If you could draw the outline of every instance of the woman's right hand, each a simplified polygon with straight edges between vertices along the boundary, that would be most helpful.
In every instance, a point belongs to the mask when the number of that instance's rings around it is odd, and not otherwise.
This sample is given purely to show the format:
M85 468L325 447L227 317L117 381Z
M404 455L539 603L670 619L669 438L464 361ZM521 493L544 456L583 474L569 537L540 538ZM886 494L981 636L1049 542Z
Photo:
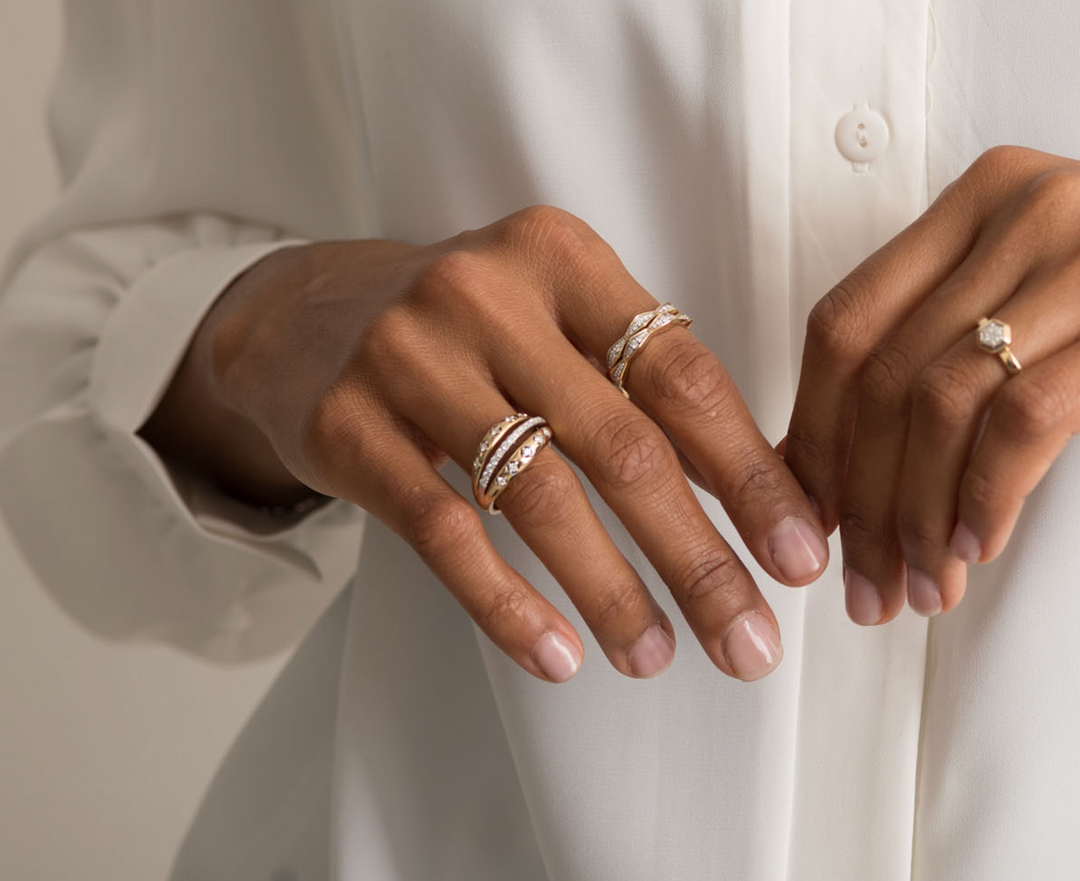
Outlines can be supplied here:
M607 351L635 315L659 305L629 274L610 247L584 222L556 208L534 207L428 247L378 240L325 243L283 248L262 259L227 289L203 321L168 391L141 433L161 450L192 459L233 491L262 502L287 501L312 489L351 501L385 522L408 542L496 645L529 672L550 681L566 681L579 667L584 651L573 625L500 557L485 533L479 511L437 473L447 457L470 472L479 442L491 425L517 410L541 416L551 425L558 449L579 466L660 574L712 662L727 674L751 681L773 670L782 653L775 617L746 569L707 517L687 482L682 465L720 499L756 559L776 579L795 586L815 580L826 564L827 545L813 507L784 463L757 429L733 383L715 356L682 327L655 335L627 373L628 401L602 373ZM674 653L674 631L669 620L602 526L573 470L549 445L506 487L498 508L567 592L615 668L629 676L652 677L667 667Z

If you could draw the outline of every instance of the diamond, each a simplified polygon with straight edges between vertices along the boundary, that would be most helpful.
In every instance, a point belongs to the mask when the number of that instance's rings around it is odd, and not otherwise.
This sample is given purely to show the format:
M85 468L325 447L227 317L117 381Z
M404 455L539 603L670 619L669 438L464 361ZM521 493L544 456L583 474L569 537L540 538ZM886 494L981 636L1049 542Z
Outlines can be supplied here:
M504 438L490 457L478 482L483 490L487 490L498 463L502 462L508 451L513 448L516 443L529 432L545 423L541 417L533 417L518 425Z
M655 330L668 324L675 320L675 315L671 313L662 313L656 317L653 322L649 326L651 330Z
M607 356L607 364L609 369L615 364L625 345L626 337L624 336L619 339L609 350Z
M532 457L534 450L531 445L526 445L522 447L521 459L524 460Z
M978 343L985 349L995 351L1008 344L1010 336L1008 325L996 320L989 320L978 329Z
M641 312L633 318L624 335L625 337L629 337L646 325L656 315L655 311Z
M508 481L507 477L501 475L496 478L496 484L501 487L505 487Z
M649 334L648 327L644 330L640 331L629 339L627 342L623 357L628 358L642 344Z
M510 475L516 474L520 467L520 463L511 461L507 466L507 470Z
M627 362L624 361L617 365L612 374L612 380L617 384L621 381L622 377L626 370Z

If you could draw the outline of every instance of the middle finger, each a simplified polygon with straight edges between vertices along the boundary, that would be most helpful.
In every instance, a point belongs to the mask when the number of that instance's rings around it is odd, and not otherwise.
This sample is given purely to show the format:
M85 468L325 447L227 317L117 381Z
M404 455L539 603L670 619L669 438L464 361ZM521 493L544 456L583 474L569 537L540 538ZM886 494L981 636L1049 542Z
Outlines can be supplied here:
M760 678L778 664L782 653L776 620L747 570L708 518L686 480L671 444L650 417L624 398L554 327L536 330L530 349L544 354L545 369L539 370L516 354L522 348L510 345L496 371L511 397L527 411L543 413L555 431L558 445L580 466L664 580L706 653L719 669L744 680Z

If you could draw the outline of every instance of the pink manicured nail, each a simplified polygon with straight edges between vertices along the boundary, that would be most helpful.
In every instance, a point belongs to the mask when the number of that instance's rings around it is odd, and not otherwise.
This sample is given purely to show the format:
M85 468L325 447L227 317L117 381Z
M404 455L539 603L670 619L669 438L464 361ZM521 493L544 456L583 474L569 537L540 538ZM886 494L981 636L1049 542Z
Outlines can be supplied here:
M918 570L908 568L907 587L909 604L916 613L928 617L939 614L942 609L942 600L940 590L936 582L926 574Z
M628 661L634 676L641 678L650 678L664 671L670 664L674 656L675 644L660 624L653 624L637 641L627 654Z
M725 657L738 678L748 681L759 679L771 672L780 662L783 656L783 649L778 635L769 621L758 612L750 612L730 625L722 640L722 646Z
M786 580L795 582L802 581L815 575L824 567L827 557L827 549L822 540L807 522L801 518L789 517L781 521L774 529L768 539L768 548L773 561Z
M962 522L958 522L951 537L950 548L953 554L959 559L967 563L978 563L982 555L982 547L980 541L968 527Z
M873 583L863 576L845 567L844 572L844 577L847 612L852 621L863 626L870 626L878 623L882 616L883 607L880 595Z
M533 658L545 676L555 682L564 682L574 676L581 664L581 656L578 650L562 635L554 631L549 631L542 636L534 646L532 654Z

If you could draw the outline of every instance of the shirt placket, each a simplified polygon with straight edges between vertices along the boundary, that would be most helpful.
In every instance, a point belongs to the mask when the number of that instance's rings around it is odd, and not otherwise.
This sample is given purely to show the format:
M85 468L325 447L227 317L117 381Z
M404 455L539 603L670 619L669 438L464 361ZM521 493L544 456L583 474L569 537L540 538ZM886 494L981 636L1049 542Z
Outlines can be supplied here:
M926 66L929 6L926 0L890 0L879 4L856 0L792 0L791 9L790 66L790 307L793 366L799 368L807 315L817 300L859 263L918 216L926 206ZM911 833L925 662L926 621L906 614L883 628L857 628L844 612L839 543L833 535L831 568L806 596L789 878L872 878L878 881L899 881L910 877Z

